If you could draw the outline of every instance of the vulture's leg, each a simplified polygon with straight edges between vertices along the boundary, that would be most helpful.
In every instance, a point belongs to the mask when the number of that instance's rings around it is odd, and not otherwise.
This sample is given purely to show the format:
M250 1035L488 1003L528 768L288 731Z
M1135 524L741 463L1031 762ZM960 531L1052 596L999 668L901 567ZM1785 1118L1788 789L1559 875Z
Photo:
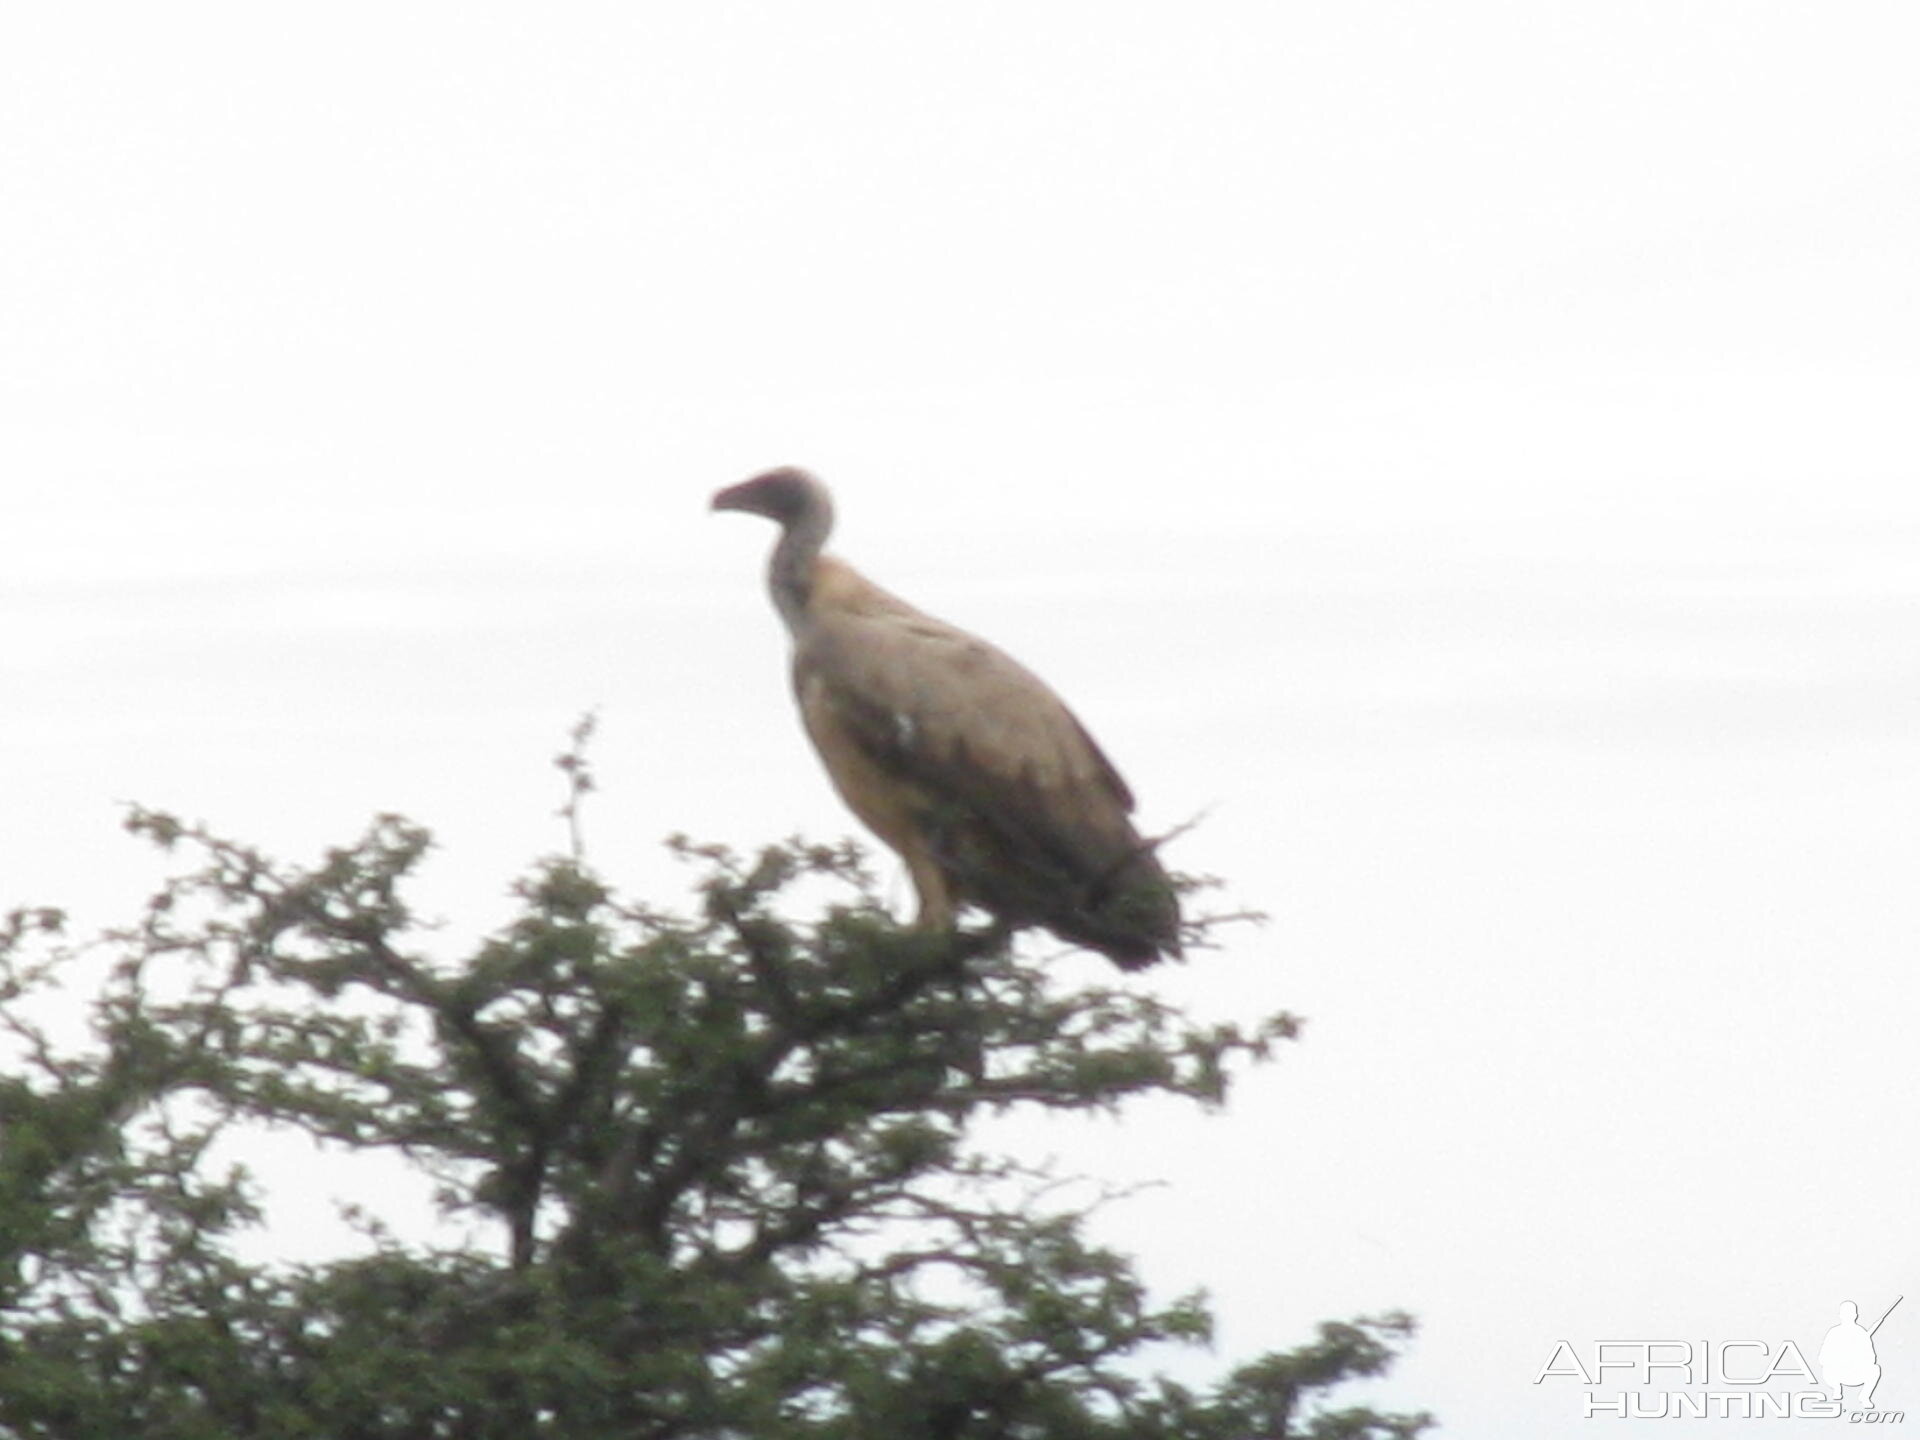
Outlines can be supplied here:
M947 930L953 927L955 919L955 906L945 875L924 844L915 837L915 842L902 848L902 854L918 897L919 907L915 922L916 928L928 930Z

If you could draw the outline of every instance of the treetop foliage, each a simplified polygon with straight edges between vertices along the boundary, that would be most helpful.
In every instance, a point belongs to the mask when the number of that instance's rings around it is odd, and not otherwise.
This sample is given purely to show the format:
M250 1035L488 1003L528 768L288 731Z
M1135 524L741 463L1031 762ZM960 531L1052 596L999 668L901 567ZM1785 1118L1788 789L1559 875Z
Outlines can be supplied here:
M0 1437L763 1437L767 1440L996 1437L1385 1440L1416 1435L1427 1418L1326 1408L1325 1390L1386 1370L1412 1323L1396 1315L1326 1326L1312 1345L1240 1366L1204 1395L1144 1371L1143 1346L1207 1341L1211 1322L1200 1296L1155 1302L1127 1259L1089 1238L1087 1189L975 1142L977 1119L1021 1107L1109 1112L1150 1093L1221 1105L1236 1067L1265 1060L1297 1027L1285 1013L1245 1025L1197 1024L1137 986L1071 985L996 932L937 935L900 929L886 916L857 847L786 842L751 854L675 840L697 880L691 915L624 899L587 864L578 839L585 727L566 757L572 854L539 863L516 888L517 916L466 956L445 956L405 895L430 836L394 815L304 868L166 815L135 809L128 828L189 860L129 927L71 945L57 911L20 909L0 920ZM223 1141L264 1123L349 1151L390 1151L427 1177L463 1241L409 1246L368 1213L364 1252L321 1263L247 1264L233 1243L264 1214L256 1177L213 1162ZM47 1028L48 994L90 976L87 1040L63 1042ZM787 913L803 878L828 884L835 898L809 919Z

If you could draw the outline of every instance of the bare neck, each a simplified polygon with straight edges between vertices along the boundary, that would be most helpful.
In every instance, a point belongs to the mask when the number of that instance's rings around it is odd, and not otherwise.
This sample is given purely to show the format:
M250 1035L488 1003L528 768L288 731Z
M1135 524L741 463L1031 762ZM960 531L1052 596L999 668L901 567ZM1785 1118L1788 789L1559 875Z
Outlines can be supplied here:
M785 527L769 562L769 587L776 607L790 631L797 632L812 598L814 567L833 525L832 508L823 495L819 496Z

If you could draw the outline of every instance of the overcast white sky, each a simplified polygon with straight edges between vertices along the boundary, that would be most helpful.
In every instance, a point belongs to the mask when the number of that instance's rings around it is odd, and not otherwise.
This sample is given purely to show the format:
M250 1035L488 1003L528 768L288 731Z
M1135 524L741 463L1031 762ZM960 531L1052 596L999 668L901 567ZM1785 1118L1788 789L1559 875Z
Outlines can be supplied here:
M1219 1365L1301 1340L1317 1320L1401 1306L1425 1333L1380 1400L1438 1410L1450 1435L1516 1440L1582 1431L1581 1386L1534 1379L1560 1339L1819 1340L1841 1300L1881 1310L1882 1405L1920 1413L1920 1151L1913 1142L1920 884L1920 13L1905 3L1341 4L624 5L10 6L0 21L0 903L64 903L85 927L126 918L157 868L116 830L119 800L171 807L298 858L397 808L437 830L432 898L464 927L496 921L512 874L561 842L550 757L580 710L602 707L591 843L603 868L642 889L666 881L654 842L676 828L740 842L851 829L806 749L784 688L783 641L760 585L767 526L705 513L710 491L771 463L807 463L837 487L844 555L914 602L991 637L1049 677L1104 739L1159 829L1208 812L1174 855L1274 921L1151 981L1210 1013L1304 1012L1306 1039L1207 1122L1169 1113L1031 1140L1101 1173L1171 1182L1106 1218L1164 1295L1206 1284L1223 1318Z

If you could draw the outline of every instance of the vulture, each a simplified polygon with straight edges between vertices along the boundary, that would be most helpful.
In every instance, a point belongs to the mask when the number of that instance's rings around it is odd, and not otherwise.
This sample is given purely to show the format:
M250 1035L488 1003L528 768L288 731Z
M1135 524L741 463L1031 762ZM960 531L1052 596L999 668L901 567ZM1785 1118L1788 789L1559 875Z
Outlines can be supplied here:
M1115 767L1077 718L1042 680L996 647L914 608L823 551L835 514L828 489L808 471L788 466L718 491L711 508L765 515L783 528L768 565L772 599L792 640L792 680L803 724L838 793L858 818L902 858L918 896L918 926L950 930L960 906L971 902L1013 927L1040 925L1131 970L1180 953L1178 898L1150 843L1132 825L1133 795Z

